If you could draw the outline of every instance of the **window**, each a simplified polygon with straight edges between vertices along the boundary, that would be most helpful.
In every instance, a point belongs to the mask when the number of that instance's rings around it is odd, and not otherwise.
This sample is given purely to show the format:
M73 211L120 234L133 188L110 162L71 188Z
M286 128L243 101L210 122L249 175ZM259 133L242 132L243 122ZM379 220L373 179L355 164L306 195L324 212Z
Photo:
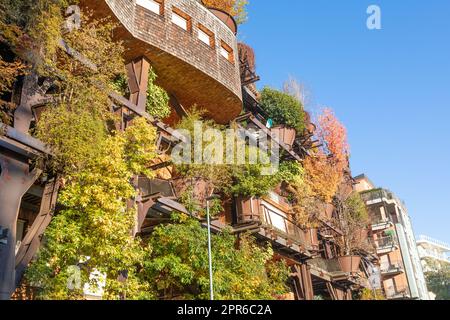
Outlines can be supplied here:
M16 255L24 238L25 230L27 222L23 220L19 219L18 219L16 227Z
M175 8L173 8L172 17L172 22L176 25L187 31L190 31L191 27L191 18L187 15L185 14L181 11Z
M159 15L162 15L163 13L163 5L162 0L156 1L158 0L137 0L137 5L139 5L145 8L146 9L151 11Z
M205 27L203 25L199 24L198 28L199 28L198 32L198 36L199 40L211 47L213 47L215 46L214 37L214 33L209 30Z
M220 54L225 58L232 63L234 63L234 56L233 49L224 42L222 41L220 50Z

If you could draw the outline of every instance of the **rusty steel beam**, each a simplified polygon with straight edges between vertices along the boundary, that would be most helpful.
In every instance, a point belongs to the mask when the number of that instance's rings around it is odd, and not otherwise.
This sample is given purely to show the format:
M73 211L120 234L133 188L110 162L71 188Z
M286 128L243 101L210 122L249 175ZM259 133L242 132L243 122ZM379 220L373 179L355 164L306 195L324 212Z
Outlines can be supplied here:
M15 128L5 125L7 124L0 123L0 132L4 132L4 136L0 135L0 146L18 153L31 158L34 158L43 154L53 155L51 149L47 147L44 143L37 139L25 133L21 132Z
M171 94L169 95L170 99L169 103L175 110L177 114L180 118L184 118L188 116L189 114L187 110L185 109L183 105L181 105L175 95Z
M303 285L305 292L305 300L314 300L314 293L310 268L311 267L306 264L302 264L300 267L300 271L302 276Z
M6 236L0 245L0 300L9 300L15 288L15 260L16 238L16 227L21 200L26 191L31 187L41 173L40 169L35 168L31 170L27 159L21 156L8 151L3 151L0 155L0 166L1 170L0 179L0 226L7 231Z
M22 88L20 103L17 107L14 113L14 128L23 133L28 133L33 117L33 107L47 104L53 100L52 96L47 96L46 93L53 83L53 81L46 79L41 86L39 83L39 77L33 70L29 75L25 76Z
M129 86L131 94L130 98L131 102L137 106L137 110L141 112L145 112L146 110L147 91L149 80L150 63L145 57L141 57L125 65L129 81Z
M50 223L54 213L60 184L58 179L54 179L54 180L46 184L43 194L39 213L30 229L25 236L16 255L15 276L15 282L16 286L19 286L25 270L37 252L41 244L41 239L45 231Z

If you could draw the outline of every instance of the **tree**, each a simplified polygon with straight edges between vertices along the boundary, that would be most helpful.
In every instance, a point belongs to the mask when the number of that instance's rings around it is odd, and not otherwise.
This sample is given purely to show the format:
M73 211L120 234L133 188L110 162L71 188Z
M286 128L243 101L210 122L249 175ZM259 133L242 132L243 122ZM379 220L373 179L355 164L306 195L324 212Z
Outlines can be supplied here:
M248 4L248 0L202 0L203 4L210 7L222 10L233 16L236 20L237 24L241 24L247 21L247 15L246 7Z
M116 299L125 296L129 299L152 297L146 282L142 280L142 264L147 252L142 247L140 239L133 237L132 231L135 225L135 209L127 207L127 200L136 196L136 192L129 182L134 175L144 173L151 175L146 168L155 155L155 129L148 124L144 118L137 119L126 131L112 136L99 137L96 144L99 151L90 158L81 169L66 176L66 185L59 196L59 203L64 207L53 220L45 234L45 245L40 251L36 262L31 265L27 272L27 279L40 288L39 297L45 299L83 299L82 287L72 291L67 286L71 266L77 266L84 257L89 257L86 268L82 269L82 279L86 282L93 269L99 270L107 275L105 299ZM128 271L127 281L121 282L117 279L124 270Z
M138 175L154 176L149 168L156 155L155 149L156 129L143 118L135 118L124 132L110 132L108 124L116 120L110 110L111 104L108 93L115 79L124 73L123 46L111 39L115 26L107 19L98 20L90 19L80 29L63 35L68 45L96 65L94 69L71 57L61 49L48 49L54 43L42 41L44 45L39 51L44 58L33 62L33 71L51 81L53 98L46 108L37 124L36 135L54 150L54 156L51 160L51 172L60 176L64 183L58 199L61 207L44 235L44 244L36 260L28 270L26 276L29 281L40 288L38 298L45 299L83 299L82 288L69 289L67 285L73 266L82 265L81 274L83 282L87 282L92 271L98 270L106 275L105 300L122 298L133 299L152 298L148 282L143 280L142 265L148 252L139 238L133 238L136 210L128 205L127 200L136 197L136 191L130 183L131 178ZM53 14L49 17L51 21L46 20L47 13L39 11L34 14L39 18L35 29L29 31L33 34L46 24L55 22ZM48 5L57 5L59 2L52 2Z
M307 106L310 104L311 100L311 94L306 88L304 84L298 82L295 78L291 77L289 77L287 81L283 84L283 92L288 94L300 101L303 106Z
M312 157L308 157L304 163L307 176L307 181L314 195L323 201L329 204L338 190L343 178L345 170L348 166L349 148L347 137L346 129L335 116L331 109L325 109L318 119L318 129L316 135L322 146L315 150Z
M442 263L440 267L436 266L433 267L434 271L429 271L425 273L427 284L428 289L436 295L436 300L450 300L450 263Z
M14 104L10 102L10 99L4 100L3 97L11 92L12 87L17 78L18 77L26 72L26 65L21 62L17 60L12 62L6 62L0 55L0 121L6 123L10 122L11 115L14 108Z
M336 220L336 225L339 226L343 234L338 240L338 243L344 256L350 255L354 254L357 250L370 250L369 244L366 242L367 238L364 234L368 227L369 223L369 216L364 202L359 194L354 191L350 196L346 197L342 194L338 194L334 199L334 204L337 214Z
M145 263L145 271L148 279L153 279L153 287L163 299L209 299L209 282L207 246L207 231L196 221L180 216L175 216L175 224L157 226L149 241L152 251L150 257ZM274 262L273 250L269 247L265 248L258 245L249 236L241 236L239 239L225 231L224 233L213 235L212 240L213 279L216 299L227 300L247 300L272 299L289 291L286 283L289 273L287 266L281 262ZM176 223L177 219L181 223Z

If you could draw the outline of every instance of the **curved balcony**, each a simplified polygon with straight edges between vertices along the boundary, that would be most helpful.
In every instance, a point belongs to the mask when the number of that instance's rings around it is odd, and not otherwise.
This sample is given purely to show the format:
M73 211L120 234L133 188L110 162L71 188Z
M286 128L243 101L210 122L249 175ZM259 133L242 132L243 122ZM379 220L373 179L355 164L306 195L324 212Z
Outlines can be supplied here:
M94 17L103 17L110 16L120 25L115 34L116 40L122 40L126 48L125 59L127 63L143 56L147 58L158 75L157 84L163 87L170 94L174 96L185 109L189 109L195 105L208 111L210 117L220 123L225 124L239 115L242 109L242 96L237 45L237 39L232 30L217 16L196 0L98 0L94 1L80 0L80 6L93 10ZM170 120L175 121L178 116L174 113Z

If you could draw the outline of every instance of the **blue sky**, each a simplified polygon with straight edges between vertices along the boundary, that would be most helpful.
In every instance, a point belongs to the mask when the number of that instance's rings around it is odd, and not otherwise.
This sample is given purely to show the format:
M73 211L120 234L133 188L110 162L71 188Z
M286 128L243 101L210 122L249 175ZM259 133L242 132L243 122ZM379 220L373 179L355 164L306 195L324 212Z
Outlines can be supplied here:
M319 0L250 0L249 21L239 29L239 38L256 49L257 71L261 78L258 86L268 85L279 88L289 76L295 77L307 87L312 97L309 108L314 112L324 106L332 107L340 119L347 127L352 151L351 163L353 174L366 173L376 185L390 189L406 202L417 235L424 234L450 243L450 122L450 0L371 0L349 0L341 1ZM382 15L382 30L369 31L366 26L367 7L372 4L380 5Z

